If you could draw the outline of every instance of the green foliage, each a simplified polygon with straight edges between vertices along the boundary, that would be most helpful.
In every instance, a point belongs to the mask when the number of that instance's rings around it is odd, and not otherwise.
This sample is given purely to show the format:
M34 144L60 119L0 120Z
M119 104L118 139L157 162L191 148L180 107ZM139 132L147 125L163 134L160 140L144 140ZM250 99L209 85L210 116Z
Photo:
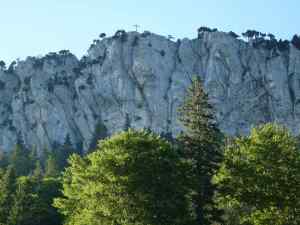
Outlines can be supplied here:
M48 179L40 180L35 177L31 177L27 176L18 178L17 187L12 206L8 219L8 225L61 225L61 217L56 210L56 209L51 206L53 197L59 197L59 192L58 192L60 185L59 181L54 179Z
M222 159L222 135L216 124L216 120L213 113L213 109L209 102L209 99L203 88L201 80L198 78L194 78L191 86L188 90L183 104L179 110L180 115L179 116L180 121L184 127L184 132L177 138L181 144L182 156L193 161L193 173L197 179L197 185L193 199L196 210L198 224L211 224L215 221L219 221L221 212L214 207L213 200L215 189L214 185L211 183L211 179Z
M107 137L108 136L107 132L107 128L106 127L103 123L102 121L99 121L96 125L95 127L93 136L91 142L90 141L89 152L95 151L94 150L96 149L98 141Z
M6 152L0 152L0 168L2 168L2 169L7 167L9 163L8 162L8 156Z
M2 170L0 170L0 224L7 224L7 221L11 207L12 202L13 194L15 190L15 185L16 179L15 172L13 168L9 167L6 171Z
M33 180L29 177L20 177L18 180L16 192L13 199L12 208L10 209L10 213L8 219L8 224L11 225L27 225L36 224L35 219L33 216L37 216L35 212L33 211L38 210L32 206L34 206L38 203L38 199L36 194L35 194L33 190L35 185L34 184Z
M54 177L58 176L60 171L59 168L57 160L54 155L55 154L50 154L47 159L46 161L45 168L45 176L48 177Z
M60 196L60 191L61 185L60 180L52 178L43 178L44 174L40 159L35 148L31 151L29 151L20 143L9 154L2 154L0 174L0 224L11 225L60 225L62 222L62 217L52 205L53 198ZM58 175L59 171L54 175L47 174L48 177L52 176L53 177ZM47 166L47 171L50 171Z
M35 164L35 167L33 171L33 176L38 179L41 179L42 178L44 173L43 170L42 166L41 165L40 161L37 160Z
M82 152L74 149L70 136L66 136L64 144L39 155L35 148L29 152L20 141L10 153L0 153L0 225L61 225L64 216L64 225L210 225L214 224L239 225L296 225L300 223L300 141L281 127L269 124L253 130L250 136L230 139L226 140L225 157L223 151L224 141L223 136L218 128L212 107L199 79L195 77L179 112L179 117L184 129L181 135L175 141L170 133L163 134L165 138L153 134L149 131L135 131L130 129L129 114L125 118L125 131L105 140L99 141L107 136L107 130L103 123L97 124L91 148L95 151L84 157L80 156ZM278 41L278 49L288 47L288 42ZM117 38L122 39L123 32L119 32ZM165 139L170 138L174 147ZM80 151L82 147L80 142L77 147ZM68 160L70 165L65 170ZM59 53L67 55L68 51ZM267 35L259 33L263 38ZM60 176L65 168L62 179ZM202 33L207 31L203 27Z
M28 161L29 173L30 175L34 173L39 172L42 174L43 173L42 170L41 162L40 161L36 147L33 147L30 152L26 152L26 154L30 154L28 156L29 163ZM41 170L42 171L37 171L37 170ZM27 173L26 175L28 175Z
M10 155L9 162L10 166L14 168L16 175L19 176L28 175L30 171L32 168L32 162L29 157L29 151L22 146L21 144L17 144Z
M234 217L238 219L236 224L259 225L267 225L271 224L278 225L293 225L300 224L300 152L295 138L285 129L276 125L268 124L255 129L253 129L249 137L237 138L234 142L226 148L224 161L220 169L214 179L220 190L216 198L220 207L228 211L227 218L228 222Z
M77 150L73 147L70 136L68 134L65 139L65 141L63 145L59 146L53 150L49 152L47 156L48 156L46 163L46 174L48 170L51 170L52 175L54 175L57 171L58 173L61 171L67 166L67 162L70 155L75 154L73 153L81 154L81 149Z
M151 225L163 224L168 225L176 225L193 224L193 213L189 198L192 182L192 176L188 176L190 171L190 165L188 161L181 160L179 154L173 150L170 144L157 136L148 132L143 131L142 132L130 130L116 135L109 139L100 142L96 151L83 158L77 155L70 156L70 165L63 174L63 191L64 197L55 199L54 204L66 218L65 224L71 225L102 225L113 224L140 225L144 224Z
M42 223L40 224L47 225L61 225L63 220L62 215L58 213L57 209L53 206L52 206L54 198L59 197L63 194L61 194L62 185L61 180L58 178L44 178L41 183L40 188L39 186L38 193L39 197L43 203L44 204L43 211Z

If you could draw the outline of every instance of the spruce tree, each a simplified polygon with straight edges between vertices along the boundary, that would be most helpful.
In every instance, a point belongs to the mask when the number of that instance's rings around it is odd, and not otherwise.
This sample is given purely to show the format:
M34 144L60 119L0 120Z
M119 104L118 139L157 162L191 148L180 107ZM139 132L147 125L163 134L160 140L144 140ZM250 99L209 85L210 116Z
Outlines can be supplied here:
M56 177L58 176L60 171L58 163L56 157L55 158L54 154L50 154L47 159L46 161L45 170L45 176L48 177Z
M28 159L29 157L30 174L32 174L36 168L37 164L37 163L39 160L38 151L37 153L37 148L35 147L33 147L29 153Z
M0 224L7 224L7 221L12 204L13 196L15 189L16 177L14 169L10 166L6 171L2 171L0 177Z
M48 158L51 153L47 147L45 147L41 150L40 161L42 163L42 167L45 168L46 166L46 162Z
M187 91L187 95L182 105L179 109L179 119L184 128L184 130L178 138L182 151L183 157L192 160L194 164L194 171L197 181L193 198L194 205L196 209L197 219L197 223L203 225L211 224L216 221L220 221L221 216L221 212L214 207L213 199L215 188L211 181L212 177L217 169L222 159L222 134L218 128L212 105L209 103L209 99L203 88L201 80L198 78L194 78L191 86Z
M103 139L108 136L107 129L101 120L96 125L94 129L94 133L92 138L90 142L90 146L89 147L88 152L92 152L97 148L97 144L99 140Z
M7 153L3 151L0 151L0 168L6 168L8 165L8 160Z
M74 147L73 146L71 139L69 135L66 135L65 139L64 144L60 146L56 149L53 151L53 155L55 159L58 166L59 170L62 170L67 166L68 162L67 163L69 156L75 153L78 153Z
M7 225L23 225L31 210L31 203L32 203L34 199L32 197L30 190L23 188L24 185L17 184L16 192L14 195L12 200L13 200L11 204L12 204L7 221ZM28 177L22 176L24 177L18 178L21 179L29 179L29 177Z
M9 215L5 224L6 225L62 225L62 217L58 213L56 209L52 206L53 198L61 196L60 191L61 185L59 179L54 178L50 178L40 179L34 176L22 176L24 177L19 177L16 183L16 190L12 197L10 210L9 211Z
M35 168L33 172L33 177L34 177L39 180L42 179L43 175L43 169L39 160L37 162L36 160L35 167Z
M32 168L31 163L31 161L29 157L28 150L21 144L17 144L11 153L9 159L9 163L14 169L17 176L24 176L29 174Z
M41 194L41 189L43 185L43 180L37 178L32 176L24 176L18 178L16 192L14 196L11 209L9 214L8 221L7 225L56 225L56 223L50 223L51 220L54 220L50 217L55 216L59 215L50 215L49 213L53 208L50 203L46 201ZM47 193L46 196L53 197L50 190L43 190L43 192Z

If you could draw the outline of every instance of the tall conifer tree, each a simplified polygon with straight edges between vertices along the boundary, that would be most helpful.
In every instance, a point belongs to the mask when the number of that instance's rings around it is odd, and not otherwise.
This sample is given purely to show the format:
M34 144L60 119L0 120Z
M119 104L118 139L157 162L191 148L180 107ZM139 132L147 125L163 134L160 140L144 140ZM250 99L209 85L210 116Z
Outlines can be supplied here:
M9 161L10 167L11 165L14 169L17 176L25 176L29 174L32 169L31 161L29 155L29 151L21 144L16 144L15 148L13 150L10 154Z
M194 205L196 209L198 224L204 225L211 224L215 221L219 221L222 213L214 207L213 198L215 188L211 182L211 178L217 169L222 159L222 134L218 128L212 105L209 103L209 99L203 88L201 80L198 78L194 78L185 98L183 105L179 109L179 119L184 128L183 133L178 138L182 148L183 157L193 160L194 166L194 173L198 182L195 186L195 194L193 198Z
M48 177L55 177L59 175L60 171L60 169L56 158L54 154L53 153L49 155L46 161L45 170L45 176Z
M11 207L12 207L13 195L15 191L16 176L15 173L14 168L10 167L5 171L1 171L0 180L0 224L7 224L7 221Z

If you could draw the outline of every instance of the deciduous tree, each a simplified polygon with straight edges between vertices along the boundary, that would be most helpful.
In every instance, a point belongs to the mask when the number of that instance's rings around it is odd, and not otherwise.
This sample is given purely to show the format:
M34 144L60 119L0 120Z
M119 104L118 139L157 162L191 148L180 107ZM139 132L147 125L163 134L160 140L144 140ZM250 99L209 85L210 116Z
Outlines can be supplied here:
M173 149L169 143L157 136L145 131L134 131L129 129L128 131L119 134L100 142L96 151L83 158L77 155L71 156L70 165L64 173L63 180L63 189L64 197L55 200L55 205L66 217L66 224L71 225L105 225L109 224L130 225L140 225L144 224L151 225L163 224L168 225L178 225L193 224L193 212L189 198L191 181L192 176L188 176L190 169L190 165L188 161L180 159L179 154Z
M214 179L215 184L220 188L216 198L220 207L225 209L232 214L227 214L227 221L231 221L234 218L239 219L236 224L259 225L267 225L271 224L278 225L296 225L300 223L300 152L296 140L286 129L276 125L269 124L253 129L250 136L236 139L234 143L227 147L225 153L225 158L220 169Z

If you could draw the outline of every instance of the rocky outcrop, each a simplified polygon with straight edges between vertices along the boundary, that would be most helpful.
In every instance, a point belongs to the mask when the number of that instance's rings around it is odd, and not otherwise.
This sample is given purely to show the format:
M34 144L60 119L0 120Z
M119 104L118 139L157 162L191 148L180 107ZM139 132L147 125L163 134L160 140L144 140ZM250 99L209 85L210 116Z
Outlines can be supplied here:
M285 49L259 47L222 32L205 32L196 40L185 39L174 42L164 37L147 32L143 33L132 32L128 33L120 33L116 36L97 41L88 49L88 54L80 60L67 51L49 54L42 58L29 57L24 61L19 62L8 70L0 70L0 149L7 151L20 139L28 146L35 146L39 148L50 147L63 143L68 134L75 146L88 148L96 130L108 135L129 127L141 128L145 127L150 128L159 133L177 134L181 128L176 118L177 108L182 102L186 89L190 84L192 76L197 75L201 76L211 100L215 107L218 120L222 130L231 135L247 133L251 127L263 122L275 121L289 127L295 133L299 133L300 126L300 51L291 44Z

